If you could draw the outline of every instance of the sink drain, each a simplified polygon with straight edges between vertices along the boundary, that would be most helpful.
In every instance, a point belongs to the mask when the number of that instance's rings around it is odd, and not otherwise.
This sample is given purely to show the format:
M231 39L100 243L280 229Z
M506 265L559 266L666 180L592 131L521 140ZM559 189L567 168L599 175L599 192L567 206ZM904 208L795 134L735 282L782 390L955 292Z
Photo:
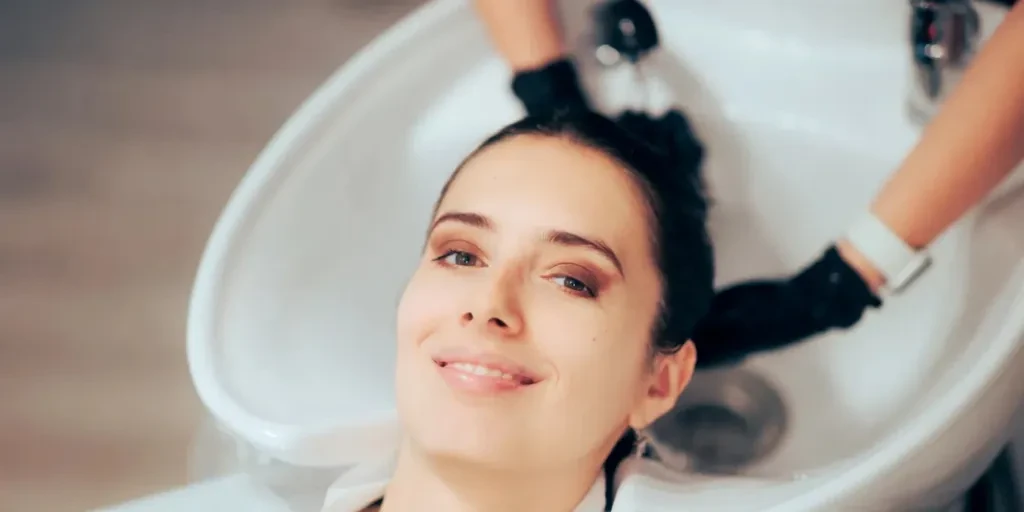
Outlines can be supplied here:
M783 436L786 425L786 411L781 398L768 381L747 370L720 370L697 373L673 410L657 421L650 427L651 447L655 456L668 467L680 471L719 474L733 474L768 455L777 447Z

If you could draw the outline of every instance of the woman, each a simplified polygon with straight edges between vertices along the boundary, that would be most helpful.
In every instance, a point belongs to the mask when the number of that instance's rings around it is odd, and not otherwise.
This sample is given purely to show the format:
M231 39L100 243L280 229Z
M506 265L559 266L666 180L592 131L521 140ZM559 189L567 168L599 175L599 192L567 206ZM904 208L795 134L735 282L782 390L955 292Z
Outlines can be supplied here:
M712 298L713 258L705 227L706 207L692 161L678 161L634 138L614 122L594 113L527 117L490 137L455 171L436 206L421 261L403 295L397 314L397 405L405 436L394 461L375 467L360 467L341 477L327 497L325 511L599 511L611 503L610 477L643 428L671 409L693 373L697 353L688 337Z

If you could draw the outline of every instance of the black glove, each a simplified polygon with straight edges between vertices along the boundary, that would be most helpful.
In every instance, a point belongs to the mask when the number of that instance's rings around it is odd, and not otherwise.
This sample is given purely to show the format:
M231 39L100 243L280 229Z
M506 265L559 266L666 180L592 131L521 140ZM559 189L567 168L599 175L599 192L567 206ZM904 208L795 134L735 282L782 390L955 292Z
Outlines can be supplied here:
M693 338L698 350L698 367L708 367L736 363L753 353L778 349L835 328L848 328L857 323L867 309L880 307L882 303L860 276L840 256L833 245L814 263L789 280L763 281L751 281L739 284L718 292L714 298L709 312L698 325Z
M571 59L563 58L550 63L538 69L522 71L515 75L512 82L512 91L525 107L527 114L532 116L545 115L557 110L581 111L590 110L587 98L580 85L576 69Z

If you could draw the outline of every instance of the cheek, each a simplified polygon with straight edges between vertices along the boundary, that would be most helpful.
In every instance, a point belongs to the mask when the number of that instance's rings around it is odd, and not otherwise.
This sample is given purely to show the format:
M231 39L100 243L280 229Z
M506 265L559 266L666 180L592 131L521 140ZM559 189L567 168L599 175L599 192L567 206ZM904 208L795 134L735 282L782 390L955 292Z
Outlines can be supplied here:
M587 304L576 305L538 304L532 311L531 334L541 350L545 352L556 367L560 379L574 386L620 387L635 380L636 372L632 368L642 368L647 354L646 346L647 332L639 312L630 311L627 301L619 299L614 303L598 306Z
M468 306L467 302L474 294L471 281L452 275L450 270L438 268L428 261L423 263L408 282L398 305L396 323L396 333L399 357L406 350L417 348L442 329L450 329L455 325Z
M440 286L436 269L420 268L414 274L404 290L397 309L396 328L396 341L395 382L399 412L404 421L422 417L428 413L422 409L431 391L424 386L431 379L430 375L433 365L425 356L422 345L443 327L446 321L451 321L455 312L455 297L450 287Z
M635 400L642 385L641 378L647 351L634 348L642 346L641 340L626 336L604 335L595 339L591 339L581 351L568 352L556 355L557 359L555 364L559 367L559 378L567 400L580 400L584 402L605 403L615 408L616 404L629 408Z
M567 411L574 410L596 420L597 415L611 422L623 421L646 390L645 368L647 360L646 331L618 318L612 318L596 308L590 312L550 309L536 311L533 326L533 338L555 368L557 379L554 399Z
M558 373L543 413L544 430L548 430L546 448L553 456L567 460L578 459L609 449L629 424L631 416L642 402L647 387L646 354L641 340L616 331L595 329L589 332L590 336L576 338L567 333L554 337L545 337L552 342L547 350Z
M438 286L437 279L429 269L420 268L412 277L403 292L397 311L396 325L397 329L397 339L399 351L419 345L429 334L435 330L445 318L453 314L451 310L453 302L449 296L453 294L450 287Z

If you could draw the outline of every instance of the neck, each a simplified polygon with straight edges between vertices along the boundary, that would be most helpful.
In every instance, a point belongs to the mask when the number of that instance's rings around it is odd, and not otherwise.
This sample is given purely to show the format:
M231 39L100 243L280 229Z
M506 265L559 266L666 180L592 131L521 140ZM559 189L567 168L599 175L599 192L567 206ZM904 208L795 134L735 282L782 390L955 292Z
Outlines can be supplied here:
M406 441L400 451L394 475L388 487L381 512L401 512L417 510L442 510L456 512L519 512L525 510L544 510L573 511L592 488L601 471L601 465L579 463L563 466L517 471L482 467L464 461L434 457L417 450Z

